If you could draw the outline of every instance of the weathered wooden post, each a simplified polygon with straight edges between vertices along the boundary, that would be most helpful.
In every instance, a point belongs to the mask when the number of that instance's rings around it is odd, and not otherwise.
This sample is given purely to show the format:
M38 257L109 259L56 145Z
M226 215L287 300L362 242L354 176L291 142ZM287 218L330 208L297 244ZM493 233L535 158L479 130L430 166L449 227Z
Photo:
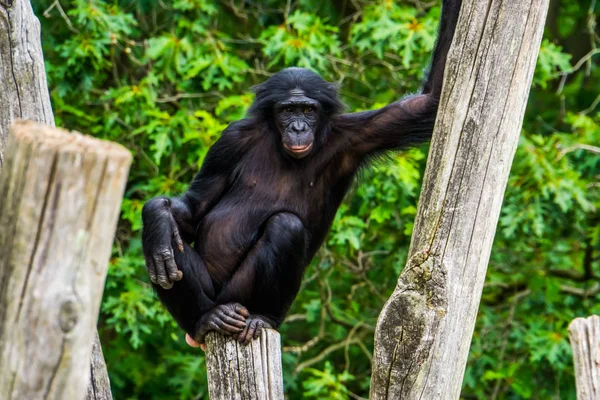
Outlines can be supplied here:
M54 125L54 120L46 80L40 37L40 24L34 13L28 0L16 0L7 2L0 1L0 167L2 166L3 155L10 126L16 120L32 120Z
M573 352L577 393L577 400L594 400L600 398L600 316L593 315L587 318L577 318L572 321L569 326L569 333L571 345Z
M232 338L213 332L207 334L207 343L206 360L209 388L209 396L211 400L228 400L232 399L249 400L284 400L282 373L280 336L277 331L270 329L262 330L261 336L247 345L240 344Z
M40 25L28 0L13 0L8 2L0 2L0 168L3 162L3 155L10 126L16 120L32 120L54 126L54 119L47 86L40 37ZM107 371L100 344L96 336L94 340L92 363L90 369L91 380L87 400L108 400L112 399Z
M131 161L130 151L117 144L29 122L16 123L11 130L0 178L0 295L0 400L82 399L86 396L89 379L90 358L102 293L122 197Z
M442 94L407 264L398 281L396 289L382 310L376 328L370 399L458 399L491 249L504 192L517 144L541 40L549 0L463 0L459 19L446 67Z
M89 384L88 384L86 400L113 400L109 378L104 358L100 341L97 331L94 334L92 351L90 364L89 379Z

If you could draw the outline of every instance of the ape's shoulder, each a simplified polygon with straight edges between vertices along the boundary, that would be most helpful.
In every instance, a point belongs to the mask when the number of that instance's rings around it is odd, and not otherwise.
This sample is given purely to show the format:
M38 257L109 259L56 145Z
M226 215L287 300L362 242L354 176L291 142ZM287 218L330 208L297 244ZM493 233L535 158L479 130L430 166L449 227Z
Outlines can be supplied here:
M222 136L229 138L239 138L247 135L255 131L257 125L254 119L249 118L246 118L230 123L227 127L222 133Z
M246 151L256 130L254 127L253 121L249 119L244 119L232 123L223 130L219 138L211 147L207 156L210 158L226 158L229 162L236 157L238 157Z

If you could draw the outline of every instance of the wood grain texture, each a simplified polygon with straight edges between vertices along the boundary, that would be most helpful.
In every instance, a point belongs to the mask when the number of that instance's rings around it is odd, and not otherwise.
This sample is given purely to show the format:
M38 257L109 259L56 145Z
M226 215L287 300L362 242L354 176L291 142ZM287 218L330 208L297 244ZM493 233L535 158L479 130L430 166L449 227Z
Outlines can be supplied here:
M0 400L83 399L87 391L92 345L105 278L121 202L131 160L131 154L122 146L30 122L14 123L9 137L4 167L0 174L0 330Z
M283 388L280 335L277 331L270 329L263 329L259 338L246 345L240 344L232 338L213 332L208 334L206 340L207 345L206 358L209 388L209 396L211 400L284 400Z
M97 332L95 332L90 365L90 381L88 385L86 399L91 400L112 400L112 394L110 388L110 382L105 363L99 338Z
M41 44L39 20L35 17L30 2L26 0L0 0L0 168L3 162L3 156L10 125L16 120L30 120L44 123L53 127L54 121L47 85ZM99 343L93 347L93 362L91 366L91 375L108 377L101 347ZM101 381L109 385L102 389L90 387L89 394L110 392L109 381ZM88 397L89 400L103 400L105 397Z
M577 318L573 320L569 326L569 333L571 345L573 352L577 393L577 400L595 400L600 398L600 316L593 315L587 318Z
M398 281L396 289L383 308L377 323L371 386L371 399L458 399L491 249L504 192L517 144L541 40L549 0L463 0L459 21L446 66L443 90L414 228L408 262Z
M54 119L51 107L47 84L40 38L40 24L33 12L30 2L26 0L0 0L0 167L3 162L3 155L10 126L12 122L19 119L43 122L49 125L54 125Z

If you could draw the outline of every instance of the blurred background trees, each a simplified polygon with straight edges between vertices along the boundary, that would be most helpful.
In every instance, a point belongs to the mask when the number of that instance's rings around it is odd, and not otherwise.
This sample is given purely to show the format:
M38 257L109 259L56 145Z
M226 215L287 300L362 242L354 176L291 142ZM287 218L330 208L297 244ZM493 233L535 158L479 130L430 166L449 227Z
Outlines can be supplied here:
M37 0L32 2L42 25L42 38L52 99L57 125L123 143L135 156L106 285L99 328L116 399L198 399L206 396L206 379L203 353L186 346L182 333L153 295L141 257L140 212L144 201L159 194L175 195L185 189L209 148L229 122L243 117L253 98L248 88L287 66L309 67L340 85L342 97L352 111L379 107L417 90L435 40L441 1L297 0L293 1L211 0ZM571 318L600 312L600 48L596 22L600 7L596 0L553 0L520 141L504 202L463 388L463 398L574 398L574 378L566 327ZM358 186L340 209L328 240L308 270L302 289L282 330L286 392L290 398L324 398L341 399L367 397L374 327L379 310L394 287L406 257L428 148L424 147L402 153L363 172Z

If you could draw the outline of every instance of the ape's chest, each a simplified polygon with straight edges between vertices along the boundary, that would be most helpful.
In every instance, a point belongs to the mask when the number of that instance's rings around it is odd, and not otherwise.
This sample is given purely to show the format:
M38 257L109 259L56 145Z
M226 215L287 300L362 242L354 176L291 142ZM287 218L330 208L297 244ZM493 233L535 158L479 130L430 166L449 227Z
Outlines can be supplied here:
M312 176L308 174L295 173L284 171L259 171L248 171L239 177L232 187L234 191L252 203L257 201L257 206L266 206L270 208L286 208L303 214L310 209L317 209L323 206L325 200L328 195L324 177Z

